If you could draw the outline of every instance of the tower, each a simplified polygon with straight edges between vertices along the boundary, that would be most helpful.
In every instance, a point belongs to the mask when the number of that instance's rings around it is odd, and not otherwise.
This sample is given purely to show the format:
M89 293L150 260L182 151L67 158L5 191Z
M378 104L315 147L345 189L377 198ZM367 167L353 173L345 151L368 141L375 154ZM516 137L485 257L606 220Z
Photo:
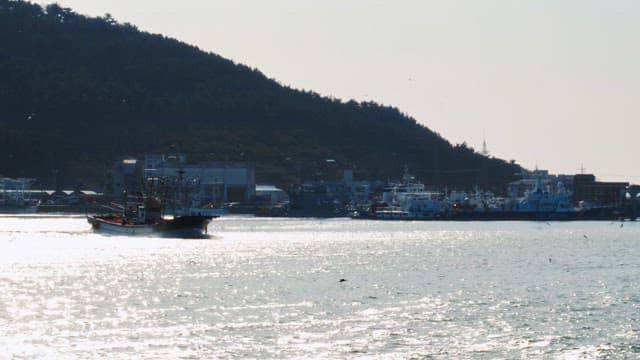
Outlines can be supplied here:
M487 148L485 136L484 129L483 131L483 137L482 150L481 154L484 156L488 156L489 154Z

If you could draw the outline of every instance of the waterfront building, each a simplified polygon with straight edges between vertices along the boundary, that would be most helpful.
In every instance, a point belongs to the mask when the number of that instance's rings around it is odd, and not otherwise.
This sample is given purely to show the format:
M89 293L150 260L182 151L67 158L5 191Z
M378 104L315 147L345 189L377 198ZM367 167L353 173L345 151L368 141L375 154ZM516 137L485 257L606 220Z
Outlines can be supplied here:
M125 189L131 194L142 193L143 179L162 178L170 178L179 179L184 186L188 188L192 202L203 203L245 202L255 197L255 171L253 166L247 163L239 162L219 162L192 164L187 163L185 155L164 155L152 154L146 156L142 162L136 159L126 159L116 162L114 167L112 192L114 196L120 196Z
M112 174L111 190L113 196L117 197L122 196L123 191L125 190L131 194L141 193L143 189L143 168L141 162L133 158L126 158L115 162Z
M588 202L594 205L607 206L620 205L623 201L626 190L630 183L626 182L598 182L593 174L576 174L573 179L573 196L574 204L577 204L582 201Z
M507 193L510 198L514 199L523 197L527 192L532 190L537 184L541 184L544 190L551 192L556 192L561 189L565 191L572 192L573 190L573 175L557 175L549 174L548 170L542 170L536 169L536 170L522 173L523 178L519 180L507 184Z

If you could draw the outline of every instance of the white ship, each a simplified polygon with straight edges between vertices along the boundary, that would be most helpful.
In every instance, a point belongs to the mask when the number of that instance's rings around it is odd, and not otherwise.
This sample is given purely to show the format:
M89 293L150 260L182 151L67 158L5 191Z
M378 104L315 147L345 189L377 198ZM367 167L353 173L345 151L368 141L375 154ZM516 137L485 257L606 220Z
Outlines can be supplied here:
M451 204L444 193L435 191L430 191L426 190L424 184L416 180L414 176L409 174L405 168L405 173L401 181L388 184L384 189L382 196L382 202L371 207L369 212L354 214L354 217L362 217L379 219L400 220L420 220L437 219L446 215L451 210Z

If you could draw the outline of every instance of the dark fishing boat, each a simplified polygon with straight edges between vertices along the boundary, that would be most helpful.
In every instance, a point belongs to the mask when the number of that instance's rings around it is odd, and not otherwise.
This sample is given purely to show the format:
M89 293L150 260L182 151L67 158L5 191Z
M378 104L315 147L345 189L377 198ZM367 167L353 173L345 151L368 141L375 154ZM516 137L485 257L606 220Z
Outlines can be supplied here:
M184 238L202 238L207 236L207 228L212 219L219 217L212 215L194 215L172 216L163 216L162 211L162 204L160 200L156 198L147 198L142 204L138 204L131 206L123 206L121 212L104 215L92 215L87 217L88 222L91 224L94 231L100 233L116 235L147 236L173 237Z

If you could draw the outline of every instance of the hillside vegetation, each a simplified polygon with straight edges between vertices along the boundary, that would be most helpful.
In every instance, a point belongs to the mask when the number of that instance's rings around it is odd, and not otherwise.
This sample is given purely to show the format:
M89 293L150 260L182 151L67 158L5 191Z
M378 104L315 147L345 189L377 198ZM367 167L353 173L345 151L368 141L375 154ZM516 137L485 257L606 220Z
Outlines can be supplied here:
M455 146L397 109L370 102L344 101L286 87L253 69L173 39L140 31L134 25L118 23L109 16L94 18L83 16L57 5L41 6L22 1L0 0L0 175L38 177L43 184L71 187L100 187L113 162L120 157L178 149L194 161L244 160L255 164L257 181L285 185L298 179L331 178L343 167L354 167L356 178L398 178L405 165L425 183L436 186L469 187L475 185L500 190L521 170L516 164L482 156L463 144Z

